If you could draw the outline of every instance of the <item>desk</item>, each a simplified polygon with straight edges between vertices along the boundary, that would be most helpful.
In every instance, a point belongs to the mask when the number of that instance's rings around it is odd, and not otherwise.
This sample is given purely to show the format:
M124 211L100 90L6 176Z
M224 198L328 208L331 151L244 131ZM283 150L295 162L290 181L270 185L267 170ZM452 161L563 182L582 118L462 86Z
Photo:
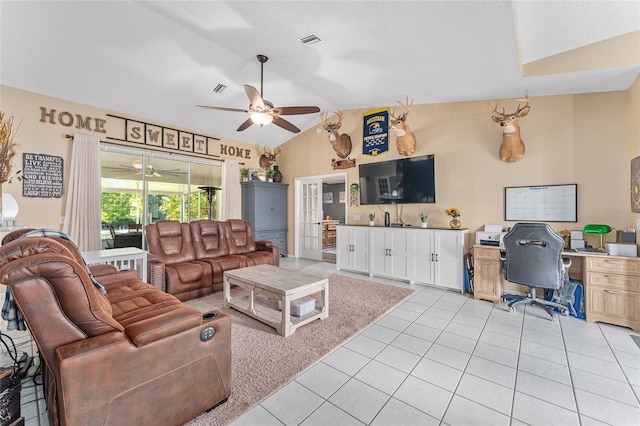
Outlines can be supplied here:
M122 248L82 252L82 255L87 265L98 264L110 264L115 266L118 270L131 269L136 269L139 273L140 280L147 282L147 251L138 248L130 247Z
M571 252L566 251L563 256L571 259L572 263L569 272L569 277L583 281L586 317L587 322L600 321L628 327L640 332L640 258ZM504 288L511 288L526 292L528 288L505 280L501 273L500 251L505 248L489 246L473 245L474 265L474 298L500 303Z

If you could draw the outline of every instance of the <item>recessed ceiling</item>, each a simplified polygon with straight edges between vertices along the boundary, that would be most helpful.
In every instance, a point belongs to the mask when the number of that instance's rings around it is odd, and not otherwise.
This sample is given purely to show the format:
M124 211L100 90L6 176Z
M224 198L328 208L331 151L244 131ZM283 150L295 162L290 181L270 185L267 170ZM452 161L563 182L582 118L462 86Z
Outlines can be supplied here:
M385 107L408 95L417 104L482 100L519 97L527 90L531 98L548 95L627 90L640 73L640 31L640 1L400 1L222 1L112 2L108 1L30 2L1 1L0 6L0 75L2 84L223 137L273 147L290 139L293 134L273 125L235 131L247 117L241 113L201 110L195 104L247 109L248 101L242 85L260 86L260 66L255 55L264 54L270 58L264 69L264 96L277 106L317 105L323 110ZM572 59L584 49L624 37L622 60L593 56L586 64ZM303 131L319 124L318 114L286 117ZM304 46L299 39L314 33L324 41ZM221 93L212 92L218 83L228 87Z

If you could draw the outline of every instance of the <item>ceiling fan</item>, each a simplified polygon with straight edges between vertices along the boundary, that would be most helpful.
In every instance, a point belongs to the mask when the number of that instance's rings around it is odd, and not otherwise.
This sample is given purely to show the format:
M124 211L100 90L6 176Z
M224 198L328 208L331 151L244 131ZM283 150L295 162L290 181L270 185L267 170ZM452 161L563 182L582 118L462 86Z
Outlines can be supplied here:
M178 168L174 169L158 169L154 167L150 164L147 164L144 171L145 177L162 177L163 175L174 176L180 176L186 173L180 171ZM141 160L134 160L130 166L122 164L118 164L118 167L104 167L107 169L117 171L125 171L133 173L135 175L142 175L143 169Z
M248 109L242 109L200 105L195 105L198 107L224 111L241 112L249 113L249 118L238 127L237 131L242 131L254 124L256 124L262 127L271 123L291 132L296 133L300 132L299 128L281 117L283 115L295 115L321 112L318 106L304 106L274 107L271 102L263 98L263 71L264 63L268 62L268 57L264 55L257 55L257 59L261 64L261 71L260 92L252 86L248 85L244 85L245 91L250 102Z

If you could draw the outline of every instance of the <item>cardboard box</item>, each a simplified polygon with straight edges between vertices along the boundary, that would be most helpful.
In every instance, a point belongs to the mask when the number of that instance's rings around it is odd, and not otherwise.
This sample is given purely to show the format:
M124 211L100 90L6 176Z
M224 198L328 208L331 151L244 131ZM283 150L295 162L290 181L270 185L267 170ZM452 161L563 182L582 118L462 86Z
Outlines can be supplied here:
M607 251L609 255L613 255L631 257L637 257L637 245L629 243L606 243Z

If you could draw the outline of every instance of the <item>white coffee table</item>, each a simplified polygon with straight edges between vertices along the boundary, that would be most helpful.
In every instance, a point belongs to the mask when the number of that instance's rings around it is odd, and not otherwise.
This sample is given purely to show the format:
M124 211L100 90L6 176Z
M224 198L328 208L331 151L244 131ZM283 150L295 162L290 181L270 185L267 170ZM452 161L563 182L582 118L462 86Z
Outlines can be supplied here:
M258 265L224 272L223 287L225 305L244 313L276 329L277 333L286 337L293 333L297 328L317 319L326 319L329 314L329 286L328 279L270 265ZM316 309L300 317L291 317L290 301L321 292L320 302L316 304ZM249 293L238 297L231 297L231 285L236 285L249 291ZM281 301L282 310L278 310L278 301Z

